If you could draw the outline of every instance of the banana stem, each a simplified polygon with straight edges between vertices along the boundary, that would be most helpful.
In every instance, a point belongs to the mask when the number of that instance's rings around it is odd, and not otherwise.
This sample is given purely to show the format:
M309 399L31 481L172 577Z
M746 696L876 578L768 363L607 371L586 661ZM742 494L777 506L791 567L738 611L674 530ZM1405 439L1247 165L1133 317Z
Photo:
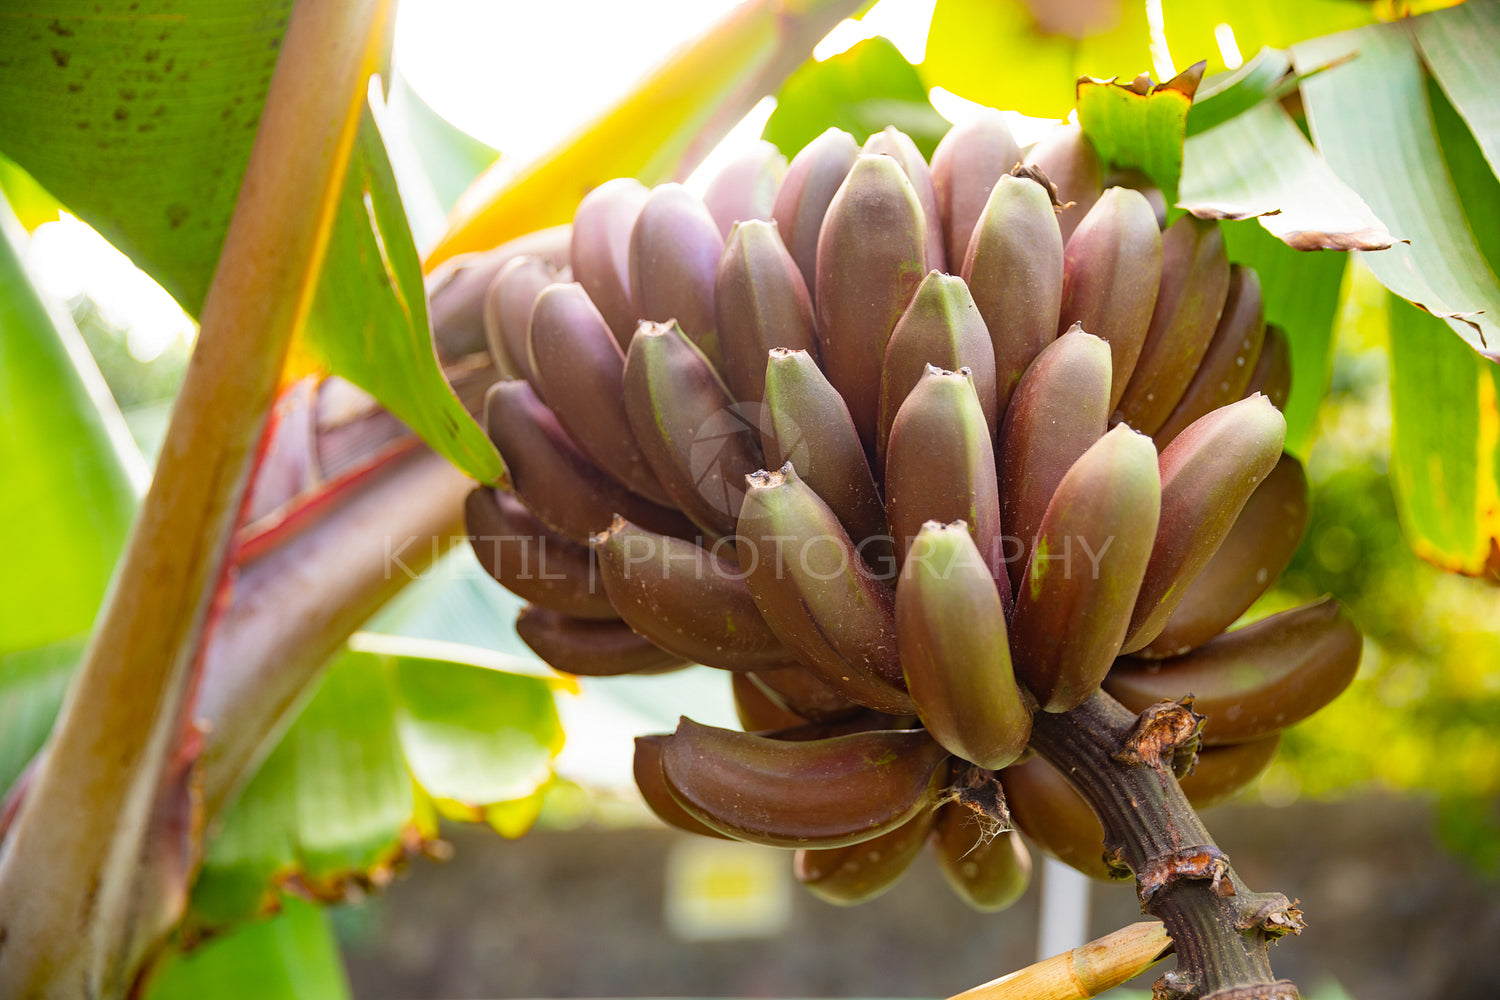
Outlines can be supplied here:
M1302 929L1301 912L1284 895L1252 892L1244 886L1184 795L1173 772L1173 761L1194 736L1201 721L1186 704L1160 702L1136 717L1101 690L1079 707L1064 714L1036 713L1030 746L1065 774L1094 809L1106 831L1105 848L1110 861L1135 873L1142 912L1161 919L1173 942L1179 965L1156 982L1155 995L1163 1000L1296 1000L1299 992L1291 982L1274 978L1268 956L1268 942Z

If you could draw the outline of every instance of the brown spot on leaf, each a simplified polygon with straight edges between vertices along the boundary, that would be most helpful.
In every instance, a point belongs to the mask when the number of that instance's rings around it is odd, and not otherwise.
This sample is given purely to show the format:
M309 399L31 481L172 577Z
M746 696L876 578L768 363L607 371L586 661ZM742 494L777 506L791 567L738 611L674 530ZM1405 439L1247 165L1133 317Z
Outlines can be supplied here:
M1243 209L1225 208L1214 205L1192 205L1185 203L1179 203L1178 207L1182 208L1190 214L1197 218L1209 221L1237 221L1281 214L1280 209L1261 211L1254 209Z
M61 23L59 19L54 18L47 26L47 29L60 37L74 37L75 32Z
M129 117L129 109L122 105L114 109L113 116L114 120L121 122L126 121Z
M94 910L100 885L100 877L98 872L94 871L89 875L85 891L82 909L84 914L91 914Z
M1284 242L1294 249L1305 251L1329 249L1346 251L1353 250L1381 250L1390 248L1396 240L1385 230L1371 228L1344 232L1324 232L1313 230L1290 231L1278 235ZM1409 240L1399 240L1405 244Z
M71 53L65 50L58 49L54 48L49 51L57 67L62 68L66 68L71 58Z
M175 229L179 229L188 216L190 211L187 205L179 203L173 203L166 207L165 212L170 228Z
M1265 227L1290 247L1302 251L1327 250L1381 250L1390 248L1395 242L1409 243L1409 240L1395 238L1382 227L1372 227L1343 231L1295 230L1279 231ZM1178 206L1197 218L1207 220L1234 221L1275 216L1283 214L1280 208L1262 210L1251 206L1180 202Z

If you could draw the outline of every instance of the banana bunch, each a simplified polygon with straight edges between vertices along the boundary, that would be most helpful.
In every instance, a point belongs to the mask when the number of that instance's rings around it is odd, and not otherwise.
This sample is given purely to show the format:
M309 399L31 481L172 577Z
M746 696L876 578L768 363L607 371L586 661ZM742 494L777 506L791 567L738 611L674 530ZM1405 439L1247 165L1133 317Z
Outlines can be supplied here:
M787 163L765 144L725 170L700 201L680 186L614 180L592 191L576 211L567 260L513 255L488 285L483 306L486 337L501 378L486 398L486 428L508 464L508 483L470 496L467 527L480 560L498 581L528 601L518 632L547 663L572 674L613 675L704 665L729 671L744 733L683 721L675 733L638 740L634 774L647 803L668 823L700 833L796 850L796 876L821 898L851 904L883 892L928 844L955 890L981 910L1008 906L1027 885L1031 845L1106 878L1099 822L1063 777L1027 750L1033 712L1068 712L1102 687L1132 710L1191 695L1206 720L1188 796L1205 805L1240 789L1271 761L1282 729L1323 706L1353 678L1361 638L1337 605L1327 600L1226 632L1286 567L1307 523L1307 484L1298 461L1281 453L1290 369L1286 337L1265 323L1257 275L1229 262L1217 225L1185 216L1163 229L1149 197L1130 187L1105 187L1103 165L1076 126L1062 126L1023 155L996 111L950 131L928 164L907 135L889 128L864 143L831 129Z

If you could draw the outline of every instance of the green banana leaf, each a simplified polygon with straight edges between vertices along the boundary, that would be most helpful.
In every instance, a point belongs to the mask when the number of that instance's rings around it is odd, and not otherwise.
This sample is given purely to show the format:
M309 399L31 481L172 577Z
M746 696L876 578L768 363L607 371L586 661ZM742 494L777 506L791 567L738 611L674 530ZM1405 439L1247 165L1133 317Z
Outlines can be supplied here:
M1465 214L1463 200L1444 162L1421 60L1405 24L1370 27L1298 44L1291 50L1298 71L1356 53L1357 57L1304 82L1301 89L1314 142L1329 165L1397 235L1411 242L1365 257L1370 268L1391 291L1448 321L1449 326L1478 350L1500 350L1500 283L1477 244ZM1435 19L1452 17L1453 10L1424 16ZM1500 65L1500 55L1491 49L1486 58Z
M290 0L155 0L120 14L101 17L93 3L68 0L0 35L0 150L160 282L191 314L200 311L229 223L290 9ZM305 350L372 394L472 477L491 482L502 473L498 454L446 387L433 355L422 296L421 270L379 135L368 117L363 124L323 271Z
M173 956L146 992L146 1000L344 1000L351 995L337 944L326 917L314 904L286 895L280 901L280 912L270 919L256 922L208 942L186 954Z
M192 935L214 930L263 914L277 905L281 887L291 882L321 899L341 899L351 886L383 883L396 865L436 834L437 816L478 822L499 804L528 803L552 781L551 761L562 748L562 733L551 691L560 682L533 663L467 647L360 633L327 672L308 703L224 817L221 831L209 842L187 921ZM514 812L502 813L506 834L515 835Z
M1275 101L1263 101L1223 123L1190 137L1184 147L1179 206L1200 217L1230 219L1258 218L1267 231L1299 250L1338 249L1378 249L1389 246L1394 238L1386 225L1390 220L1365 203L1356 189L1345 183L1315 151L1285 109Z
M1443 159L1457 191L1463 194L1463 210L1471 231L1491 270L1500 275L1500 181L1465 121L1435 81L1428 80L1428 93Z
M6 469L6 489L0 503L0 532L11 569L0 581L0 653L40 646L88 631L125 538L147 475L120 415L68 314L46 304L21 262L26 237L4 201L0 199L0 466Z
M328 368L370 392L434 448L475 479L493 484L504 471L498 452L453 393L441 371L433 347L420 262L380 132L368 107L362 119L329 245L328 256L302 343L305 350Z
M290 0L151 0L104 15L92 0L61 0L10 21L0 36L0 61L8 68L0 78L0 149L164 286L193 315L201 308L244 172L291 6Z
M859 42L846 51L821 62L809 62L789 77L777 95L777 105L761 135L774 144L789 158L831 126L851 133L860 144L872 133L892 124L908 134L927 158L950 125L931 105L920 75L888 38L876 37Z
M1234 118L1267 99L1281 96L1296 85L1296 77L1291 73L1291 59L1285 51L1266 47L1236 70L1206 77L1195 96L1187 121L1187 135L1191 136Z
M1411 27L1430 75L1428 93L1444 158L1456 190L1463 193L1462 205L1470 227L1492 271L1500 272L1500 182L1495 178L1500 169L1500 103L1493 98L1493 76L1500 68L1500 4L1478 3L1412 21Z
M1443 321L1391 294L1388 305L1391 370L1392 435L1390 472L1403 531L1416 553L1444 569L1469 574L1500 570L1500 564L1491 561L1494 541L1500 537L1500 368L1448 334Z
M27 236L0 197L0 462L7 470L5 497L0 502L0 541L11 556L10 571L0 583L0 675L0 791L9 788L47 737L122 546L146 479L146 468L102 379L69 315L44 301L21 261ZM7 175L6 191L23 174Z
M1081 76L1132 78L1153 68L1146 5L1133 2L1090 6L1105 16L1092 23L1039 23L1036 11L1064 17L1078 5L1026 3L1021 0L937 0L929 32L926 56L919 69L927 86L939 86L969 100L1038 117L1064 118L1075 105L1075 83Z
M1199 80L1195 73L1188 70L1169 81L1147 88L1145 94L1135 87L1104 80L1081 79L1077 87L1079 124L1103 160L1117 167L1138 169L1152 179L1164 194L1170 217L1176 214L1188 116Z
M1394 295L1389 304L1392 412L1391 479L1404 532L1415 552L1444 569L1471 574L1496 571L1495 539L1500 536L1500 479L1495 460L1497 415L1495 358L1500 358L1500 184L1493 173L1500 145L1500 120L1484 82L1500 70L1500 17L1492 5L1480 4L1431 13L1401 24L1371 27L1294 46L1294 66L1358 54L1355 58L1302 84L1304 99L1313 136L1330 164L1409 243L1365 258L1371 270ZM1443 336L1445 325L1468 343Z
M1494 100L1494 74L1500 42L1500 6L1481 1L1413 20L1410 26L1427 67L1477 138L1492 169L1500 172L1500 104Z
M74 668L82 652L83 638L77 637L38 647L0 654L0 794L10 787L45 741L61 704Z

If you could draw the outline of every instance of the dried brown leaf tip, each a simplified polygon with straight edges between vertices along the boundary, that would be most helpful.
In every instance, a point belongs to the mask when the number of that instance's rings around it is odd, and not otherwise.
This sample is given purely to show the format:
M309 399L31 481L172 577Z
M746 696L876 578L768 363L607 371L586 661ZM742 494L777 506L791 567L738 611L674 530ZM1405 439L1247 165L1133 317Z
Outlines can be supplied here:
M1121 763L1143 763L1159 771L1169 766L1179 766L1179 751L1195 743L1206 717L1191 710L1193 699L1190 695L1179 701L1162 701L1150 706L1142 712L1126 736L1123 747L1115 756Z
M1150 73L1142 73L1129 82L1121 82L1119 78L1104 79L1085 76L1079 78L1078 83L1081 88L1085 84L1108 86L1143 97L1147 97L1167 91L1178 93L1191 101L1200 85L1206 70L1206 61L1200 60L1164 83L1154 84Z
M1016 164L1010 172L1012 176L1030 180L1040 185L1048 194L1053 206L1054 211L1059 212L1073 206L1074 202L1061 203L1059 189L1039 166L1022 162Z
M1194 97L1205 73L1207 61L1201 60L1155 88L1154 91L1171 90L1181 93L1190 99Z
M973 811L988 828L993 828L991 836L1013 828L1003 789L994 772L977 766L969 766L946 791L943 801L957 803Z
M1329 250L1343 251L1388 249L1395 242L1410 243L1408 239L1392 240L1388 232L1381 228L1367 228L1347 231L1333 232L1310 230L1291 231L1281 234L1282 241L1294 249L1304 251ZM1462 314L1450 314L1455 318L1464 319ZM1259 213L1265 215L1279 214L1279 212Z

